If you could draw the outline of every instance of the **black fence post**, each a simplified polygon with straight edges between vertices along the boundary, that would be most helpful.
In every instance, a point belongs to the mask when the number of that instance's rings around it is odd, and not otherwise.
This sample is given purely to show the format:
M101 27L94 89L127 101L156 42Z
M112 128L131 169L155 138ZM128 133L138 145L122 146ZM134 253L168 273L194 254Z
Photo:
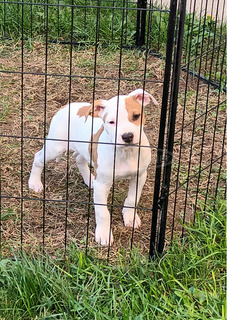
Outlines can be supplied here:
M183 42L184 30L186 7L186 0L181 0L180 2L179 17L177 35L175 58L174 68L173 73L173 83L170 101L170 106L169 121L167 133L167 142L165 158L164 167L162 187L161 191L160 214L160 219L158 228L157 245L156 249L159 255L163 252L165 241L165 237L167 214L170 182L172 162L172 156L174 140L175 128L177 105L178 99L179 83L181 63Z
M145 44L145 40L146 22L146 15L147 9L146 11L147 5L147 0L137 0L137 8L138 8L137 13L137 17L136 36L136 46L142 46ZM140 10L143 9L145 10Z
M171 0L170 7L170 11L168 29L166 51L166 57L165 72L163 86L162 104L161 109L160 124L158 145L157 154L156 166L156 170L153 201L152 216L150 243L149 257L152 257L155 252L155 245L157 225L157 218L159 206L160 206L159 201L160 184L161 178L162 164L164 141L165 129L166 125L167 109L168 104L169 90L171 70L172 63L173 49L175 28L177 4L177 0Z

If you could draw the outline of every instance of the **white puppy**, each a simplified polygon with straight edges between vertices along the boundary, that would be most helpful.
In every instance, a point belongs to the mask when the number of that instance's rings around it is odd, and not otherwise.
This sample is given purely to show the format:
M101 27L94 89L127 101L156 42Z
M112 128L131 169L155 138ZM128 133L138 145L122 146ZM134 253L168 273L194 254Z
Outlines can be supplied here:
M35 154L34 160L29 180L29 188L37 192L42 191L43 187L41 180L41 175L44 165L44 153L45 155L45 162L55 159L59 159L63 152L67 151L68 145L68 135L70 140L69 145L69 149L74 151L74 154L78 168L84 180L85 184L94 188L94 200L96 224L95 236L95 240L102 245L112 244L113 240L113 236L110 227L110 214L107 208L107 198L111 187L113 183L113 175L115 171L115 179L130 179L128 195L125 201L122 213L125 226L139 228L141 223L140 219L134 208L139 200L143 186L146 180L147 172L147 168L151 160L151 153L148 140L143 130L145 119L142 109L142 105L145 106L152 101L156 106L158 103L154 97L140 88L127 95L123 95L117 96L109 100L95 100L94 104L84 103L72 103L59 110L53 118L51 122L48 136L42 149ZM92 163L94 170L94 175L90 174L88 163ZM68 125L70 123L69 132Z

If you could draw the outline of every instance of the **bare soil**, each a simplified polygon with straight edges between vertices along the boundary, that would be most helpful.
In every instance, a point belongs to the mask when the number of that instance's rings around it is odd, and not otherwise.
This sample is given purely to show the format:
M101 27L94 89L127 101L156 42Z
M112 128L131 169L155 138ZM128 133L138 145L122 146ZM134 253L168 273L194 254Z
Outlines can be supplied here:
M31 48L24 47L22 66L21 43L11 47L0 43L0 69L6 72L0 74L0 134L5 136L1 138L1 205L2 211L1 242L3 255L8 255L11 247L15 251L19 250L22 242L24 250L35 252L44 244L45 249L54 256L63 251L65 243L75 242L78 247L85 249L88 231L88 248L96 251L99 257L106 258L109 249L98 246L94 240L95 222L92 201L92 192L84 185L73 158L69 157L69 174L67 174L67 156L63 157L59 163L47 163L45 170L45 188L42 194L33 193L28 188L28 180L34 155L42 146L43 138L47 133L51 118L64 105L69 101L84 101L89 102L93 100L93 89L95 84L95 99L108 99L116 95L120 85L120 94L125 94L143 86L143 79L145 67L145 55L134 51L124 51L122 55L121 70L119 70L120 59L119 52L106 49L98 49L96 68L96 79L94 83L94 48L72 50L72 65L70 71L70 52L68 47L57 45L48 45L47 69L45 69L45 46L37 41ZM152 159L148 172L148 176L139 205L142 209L138 210L142 223L141 228L133 233L133 246L147 254L149 249L152 214L153 191L155 176L156 155L160 117L160 107L156 107L151 104L145 110L147 120L145 130L151 145ZM195 122L195 130L189 174L194 175L199 168L203 131L204 139L202 167L206 166L214 159L221 154L222 142L226 112L221 109L216 120L216 109L208 114L204 131L204 115ZM173 217L174 210L176 179L180 146L181 129L183 125L183 110L186 85L186 73L181 74L179 101L177 116L173 167L170 191L173 192L170 197L167 224L167 238L181 231L182 226L179 222L183 217L183 210L185 205L186 185L177 190L175 216ZM192 78L188 80L184 126L194 119L195 106L197 101L196 117L200 117L208 104L208 110L226 98L220 95L203 83L197 83L197 79ZM115 182L114 191L114 208L112 216L112 225L115 243L110 249L110 257L117 257L121 246L128 250L131 242L132 230L124 227L121 214L121 208L127 193L127 181ZM162 99L164 68L164 61L149 55L146 68L146 79L152 82L146 82L146 91L151 92L161 105ZM183 131L182 152L180 166L179 184L184 182L187 178L193 126L189 125ZM192 219L197 183L197 178L190 181L187 195L186 220ZM207 186L209 170L201 173L199 199L204 199ZM213 192L217 182L219 163L215 163L210 178L209 192ZM110 193L109 204L113 198ZM214 142L213 156L212 151L213 138ZM23 78L20 73L23 67ZM25 137L22 142L21 135ZM43 76L46 71L47 77ZM215 121L216 127L214 136Z

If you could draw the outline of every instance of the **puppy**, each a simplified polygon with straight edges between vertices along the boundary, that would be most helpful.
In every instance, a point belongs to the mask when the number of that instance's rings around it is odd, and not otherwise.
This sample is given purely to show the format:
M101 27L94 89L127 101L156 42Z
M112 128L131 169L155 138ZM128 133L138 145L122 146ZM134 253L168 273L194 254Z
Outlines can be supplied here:
M137 204L140 198L141 192L146 180L148 166L151 160L151 153L148 140L143 130L143 126L145 122L145 117L142 109L151 102L156 105L159 104L152 95L141 89L137 89L129 94L116 96L108 100L95 100L93 104L87 103L72 103L59 110L53 118L51 122L48 136L42 149L35 154L34 160L29 180L29 188L37 192L42 191L43 187L41 180L41 174L45 163L51 160L57 159L58 160L68 147L68 137L69 139L69 149L73 151L79 171L83 178L86 185L94 188L94 201L96 225L95 234L95 240L102 245L108 245L113 243L113 237L110 225L110 214L107 207L107 198L111 187L113 183L113 177L117 180L126 179L130 180L128 194L122 211L124 223L126 227L130 227L139 228L141 223L140 219L134 208ZM92 163L94 170L94 176L90 172L88 163Z

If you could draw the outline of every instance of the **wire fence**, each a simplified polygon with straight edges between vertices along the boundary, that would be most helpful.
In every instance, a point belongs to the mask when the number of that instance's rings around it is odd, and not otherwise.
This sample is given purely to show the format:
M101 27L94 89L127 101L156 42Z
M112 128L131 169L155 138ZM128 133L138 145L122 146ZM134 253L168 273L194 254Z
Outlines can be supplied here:
M1 142L0 199L1 203L0 236L1 255L9 255L12 250L36 251L40 248L53 254L67 252L67 247L73 243L87 252L96 249L97 256L115 258L122 246L127 250L139 245L140 250L152 256L156 251L162 253L165 246L170 244L176 236L184 237L185 231L184 224L194 220L195 212L201 207L206 208L208 200L225 194L226 152L226 44L225 1L212 2L211 15L208 15L208 1L202 2L200 12L195 12L196 0L190 2L191 13L186 13L186 0L172 1L167 9L160 2L132 1L69 0L63 1L0 1L0 48ZM111 247L111 232L106 247L98 246L94 240L96 223L92 207L105 208L106 202L96 202L91 188L86 188L80 175L70 151L72 145L86 143L83 138L74 139L71 132L71 115L74 101L93 103L100 98L105 100L127 94L141 87L154 96L160 107L155 104L143 105L140 113L145 113L147 123L142 127L142 117L139 134L139 146L131 146L136 151L135 187L133 203L124 203L128 187L127 183L115 179L118 168L118 153L123 143L118 141L117 129L113 141L109 142L94 140L96 121L92 123L90 138L87 142L90 154L89 167L95 164L93 156L97 146L107 146L107 155L113 151L112 186L107 205L110 212L109 228L113 230L114 242ZM58 164L43 162L43 191L38 194L28 189L28 182L35 153L44 145L43 160L48 158L48 144L52 142L65 145L66 153ZM66 104L70 105L66 127L67 132L65 138L47 136L52 116ZM139 205L137 201L141 159L148 147L151 151L152 158ZM124 204L124 209L134 210L133 228L124 227L120 213ZM117 97L116 124L118 128L120 101ZM136 208L141 220L141 227L136 230ZM149 141L150 147L141 142L144 131ZM92 172L91 168L89 183L91 187Z

